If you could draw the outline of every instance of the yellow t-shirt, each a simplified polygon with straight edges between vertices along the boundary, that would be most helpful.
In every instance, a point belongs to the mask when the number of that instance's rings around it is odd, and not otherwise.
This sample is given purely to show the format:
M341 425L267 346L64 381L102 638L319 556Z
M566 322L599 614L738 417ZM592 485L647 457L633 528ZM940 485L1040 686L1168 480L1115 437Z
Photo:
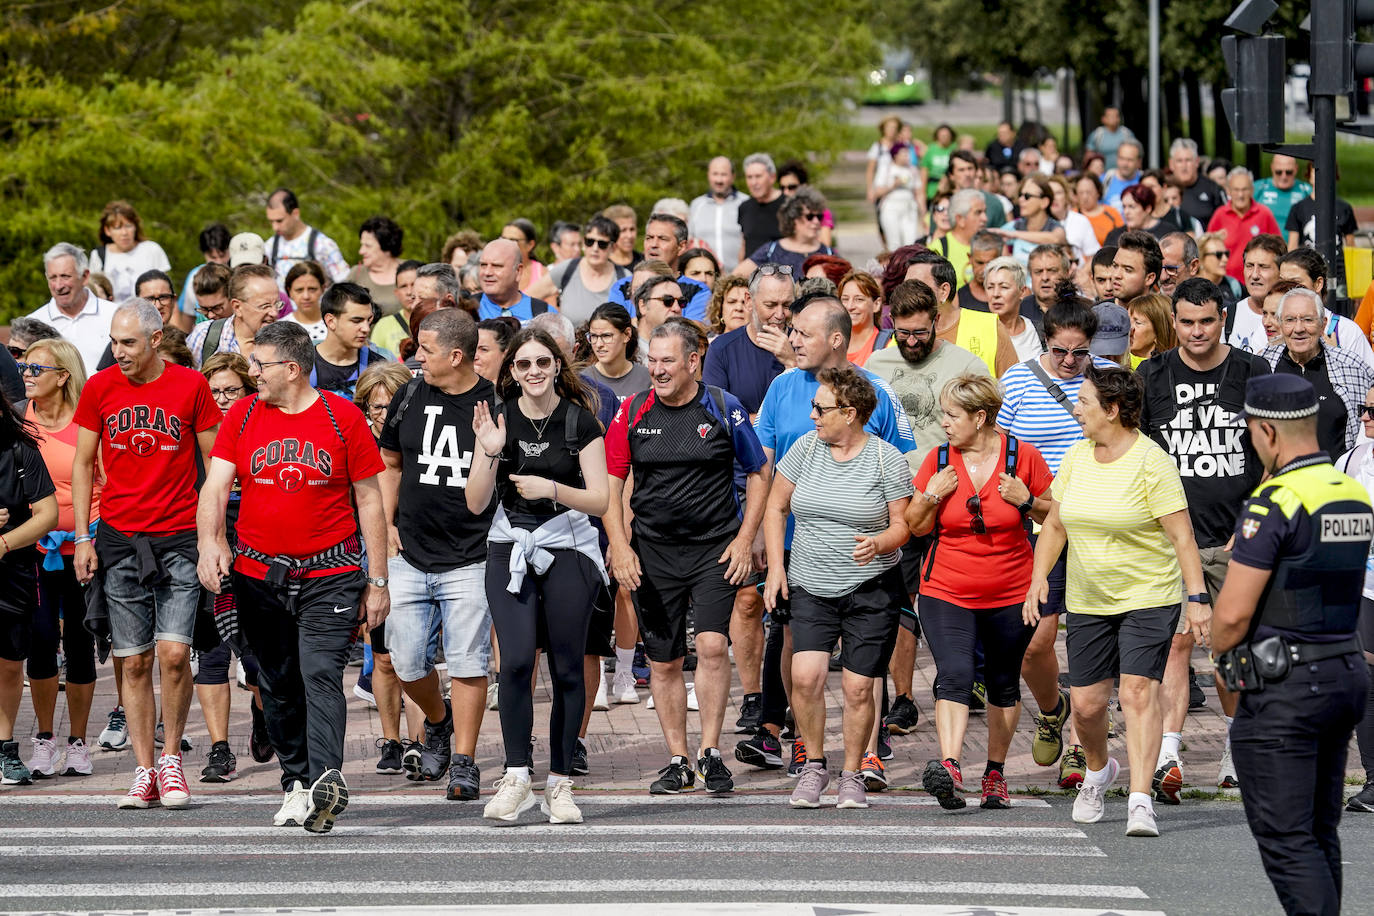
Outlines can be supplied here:
M1141 609L1179 604L1182 594L1182 579L1176 553L1158 518L1188 507L1176 466L1157 444L1141 433L1123 456L1110 463L1100 463L1093 455L1094 443L1083 439L1071 447L1062 460L1052 489L1068 539L1066 606L1073 614L1114 615Z

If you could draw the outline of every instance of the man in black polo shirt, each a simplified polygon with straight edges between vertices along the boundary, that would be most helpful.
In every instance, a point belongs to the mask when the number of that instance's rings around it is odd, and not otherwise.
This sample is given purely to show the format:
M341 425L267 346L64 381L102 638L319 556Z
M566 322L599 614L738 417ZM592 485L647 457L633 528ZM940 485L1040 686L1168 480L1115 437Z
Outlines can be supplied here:
M732 791L734 782L721 757L719 743L729 685L728 635L735 592L751 573L751 547L763 513L767 493L766 458L743 405L729 393L696 382L701 357L696 334L685 323L670 322L655 329L650 341L648 363L654 389L625 401L607 435L607 461L611 484L610 507L603 519L610 544L610 564L617 581L631 589L652 671L651 685L656 711L672 757L650 789L653 795L694 791L697 774L711 793ZM687 759L686 692L681 663L686 653L686 615L690 603L696 621L696 690L700 706L701 748L694 771ZM624 482L633 470L633 539L627 536L622 509ZM734 479L736 460L748 476L745 495L746 514L742 524Z

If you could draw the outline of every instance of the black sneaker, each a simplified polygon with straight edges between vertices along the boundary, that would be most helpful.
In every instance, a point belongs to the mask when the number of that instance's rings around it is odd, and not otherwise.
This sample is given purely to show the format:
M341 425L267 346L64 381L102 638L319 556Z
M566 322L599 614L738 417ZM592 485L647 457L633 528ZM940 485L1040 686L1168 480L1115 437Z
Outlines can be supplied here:
M267 731L264 712L256 704L250 703L252 715L252 728L249 747L252 758L259 763L265 763L271 760L274 755L274 751Z
M879 729L877 737L877 756L882 761L889 761L894 757L889 732L884 729Z
M403 772L403 759L404 747L400 741L378 738L375 745L381 752L375 767L375 773L387 775L397 775Z
M1206 698L1201 685L1195 672L1190 667L1189 674L1189 710L1201 709L1206 707Z
M164 722L158 722L156 726L155 735L155 746L161 749L165 745ZM193 745L187 738L183 736L180 742L180 750L182 754L188 753L193 750Z
M986 699L987 695L986 684L980 681L975 681L972 687L972 694L970 704L970 713L974 714L981 713L986 711Z
M347 664L348 667L359 667L364 665L365 658L364 645L361 641L357 641L351 646Z
M17 741L11 741L0 742L0 784L7 785L31 785L33 780L31 772L21 760Z
M576 776L584 776L589 774L586 743L580 736L577 740L572 756L569 775Z
M632 664L632 671L635 677L636 687L643 688L649 685L651 671L643 644L638 642L635 649Z
M233 779L236 774L236 757L232 752L227 741L214 742L207 755L208 761L201 774L200 781L204 783L226 783Z
M401 742L402 746L401 764L407 780L417 781L421 779L420 775L422 743L403 738Z
M480 771L472 756L462 754L453 755L449 771L449 779L446 798L452 801L476 800L480 794Z
M328 769L310 788L311 800L311 808L305 819L303 826L306 831L314 833L327 833L332 829L335 820L347 807L349 800L349 792L343 777L337 769Z
M706 756L699 758L697 762L697 774L701 779L708 793L715 794L731 793L734 789L732 775L726 766L718 750L712 749L707 752Z
M751 693L744 696L741 708L741 714L736 723L736 734L753 734L762 724L762 693Z
M759 727L751 738L736 745L734 755L737 760L747 765L765 769L779 769L783 767L782 747L779 739L774 737L766 728Z
M453 725L451 709L446 701L446 714L444 720L438 723L431 723L427 718L424 724L424 742L415 744L403 757L403 766L407 771L407 778L413 781L437 781L447 772L451 759L451 740L453 733Z
M660 778L651 784L650 795L672 795L695 791L695 774L686 757L676 756L671 759L669 764L659 771Z
M1345 809L1351 812L1374 813L1374 782L1367 782L1360 792L1350 798Z
M919 711L911 697L904 695L899 695L892 704L888 715L885 721L887 731L893 734L906 735L915 730L919 721Z
M783 728L779 736L781 740L790 741L796 739L796 726L794 717L791 709L789 706L785 712L784 719Z

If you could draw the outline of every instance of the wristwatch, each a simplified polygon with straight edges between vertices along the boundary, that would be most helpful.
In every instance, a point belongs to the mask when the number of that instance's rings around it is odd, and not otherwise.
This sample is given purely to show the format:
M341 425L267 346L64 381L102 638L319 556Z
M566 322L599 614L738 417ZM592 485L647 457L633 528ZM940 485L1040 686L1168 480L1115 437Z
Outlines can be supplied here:
M377 588L386 588L388 584L388 577L378 577L374 578L370 577L366 580L368 584Z
M1035 496L1029 494L1026 501L1017 506L1018 512L1023 515L1028 514L1033 508Z
M1207 591L1199 594L1187 596L1187 601L1193 604L1193 602L1205 605L1211 605L1211 599Z

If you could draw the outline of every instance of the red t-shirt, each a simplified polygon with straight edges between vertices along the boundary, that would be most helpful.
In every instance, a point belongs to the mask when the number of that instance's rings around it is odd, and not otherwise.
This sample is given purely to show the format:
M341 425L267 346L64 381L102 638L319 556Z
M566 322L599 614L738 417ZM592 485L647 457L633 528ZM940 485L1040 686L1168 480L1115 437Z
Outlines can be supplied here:
M116 365L96 373L83 388L74 419L76 425L99 433L106 480L101 493L101 518L121 533L162 536L194 529L197 504L197 434L215 428L222 420L204 377L193 370L167 362L158 378L140 385L131 384Z
M226 415L211 455L234 463L241 486L240 510L236 528L238 538L255 550L268 555L304 559L336 545L359 532L351 500L352 484L377 475L385 468L376 443L361 411L351 402L325 392L300 414L285 414L280 408L248 398L237 401ZM267 569L259 562L239 556L234 567L246 575L263 579ZM339 427L337 432L324 403L326 398ZM332 569L313 572L320 576L337 570ZM251 404L252 412L244 424Z
M1019 511L998 494L998 480L1006 465L1006 438L1004 434L994 472L978 493L987 533L975 535L967 502L975 494L960 452L952 447L949 451L949 464L958 473L958 489L941 503L938 512L939 537L930 580L925 581L923 563L920 593L966 608L1000 608L1024 602L1031 579L1034 558ZM1041 497L1050 487L1054 478L1038 449L1019 439L1015 477L1026 483L1032 495ZM939 449L930 450L913 480L919 495L936 473Z

